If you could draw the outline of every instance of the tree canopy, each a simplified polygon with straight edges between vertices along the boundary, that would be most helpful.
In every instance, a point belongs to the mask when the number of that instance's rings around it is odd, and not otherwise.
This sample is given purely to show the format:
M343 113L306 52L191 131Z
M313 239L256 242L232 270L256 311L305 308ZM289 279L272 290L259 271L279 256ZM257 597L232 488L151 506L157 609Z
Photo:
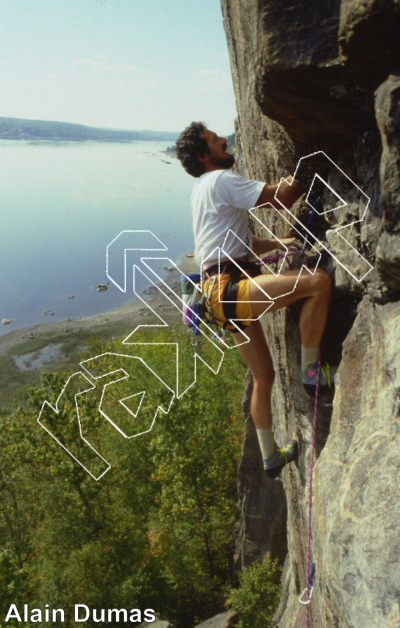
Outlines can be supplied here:
M227 352L219 374L215 376L203 363L198 366L196 384L179 399L174 399L168 413L158 412L151 431L129 439L125 438L98 409L101 401L103 408L119 408L111 419L125 433L140 430L151 422L155 404L168 407L170 401L165 387L156 387L147 368L140 370L140 379L132 389L133 367L128 378L106 388L106 396L102 397L103 385L117 376L112 375L85 393L75 398L80 384L67 386L56 414L47 408L43 420L64 446L80 459L86 446L80 437L76 401L84 435L100 455L112 465L97 482L36 422L45 400L54 406L72 372L42 373L42 386L29 388L29 409L19 408L0 420L0 532L3 540L0 558L0 612L5 614L12 603L44 609L45 604L66 610L66 627L73 624L73 605L78 602L97 609L122 608L152 608L166 616L179 628L186 628L223 610L229 578L229 543L233 530L236 496L236 474L242 439L243 421L240 405L244 366L236 350ZM105 354L101 367L103 373L115 373L130 361L117 354L138 356L138 346L124 346L117 340L105 344L93 338L83 358L87 360ZM193 369L193 351L182 325L173 328L141 331L137 342L155 343L178 342L183 368ZM138 424L118 401L131 395L152 388L152 402L144 395L140 409L142 424ZM157 373L168 365L168 359L153 346L147 346L145 362L156 366ZM95 473L99 458L86 456ZM132 397L130 407L133 413L140 400ZM96 626L90 619L85 625Z

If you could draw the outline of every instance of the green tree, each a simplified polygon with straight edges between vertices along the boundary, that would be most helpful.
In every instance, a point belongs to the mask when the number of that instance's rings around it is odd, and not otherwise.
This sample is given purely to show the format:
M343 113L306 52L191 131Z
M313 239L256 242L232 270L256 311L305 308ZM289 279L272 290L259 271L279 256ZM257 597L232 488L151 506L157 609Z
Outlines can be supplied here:
M236 476L243 426L240 404L244 368L238 352L227 352L220 374L216 375L203 365L199 366L196 384L179 400L175 399L168 414L159 413L151 432L127 441L98 411L104 383L112 381L114 376L95 381L96 388L77 397L85 436L113 467L97 482L36 422L44 401L54 406L71 372L42 373L42 387L32 387L29 392L30 410L20 408L10 415L0 417L0 531L4 540L0 563L1 613L5 612L11 603L70 609L77 601L95 608L153 608L170 617L179 628L203 619L223 609L228 573L228 542L232 532L236 495ZM105 344L92 338L84 358L107 354L101 362L102 375L125 367L130 377L107 389L107 408L121 408L112 420L129 422L132 418L119 403L120 399L141 390L150 390L154 380L144 368L135 384L136 371L125 366L130 361L111 354L138 355L138 346L123 346L119 340ZM85 446L80 437L74 396L80 386L66 388L58 413L48 410L46 421L53 434L80 459ZM135 340L150 343L178 342L183 371L193 372L193 350L182 327L143 331ZM153 346L142 347L147 362L172 387L175 377L164 354ZM166 388L154 386L155 403L166 404L169 393ZM144 398L141 409L144 423L152 418L153 409ZM67 616L66 627L74 625L72 616ZM211 349L204 345L202 354L205 358ZM88 628L97 625L89 620Z
M240 619L238 624L238 628L267 628L271 625L271 621L280 601L281 591L281 587L280 582L277 582L281 569L277 559L271 560L270 556L266 555L262 563L254 563L246 569L239 577L239 588L231 590L228 605L232 607L238 614Z

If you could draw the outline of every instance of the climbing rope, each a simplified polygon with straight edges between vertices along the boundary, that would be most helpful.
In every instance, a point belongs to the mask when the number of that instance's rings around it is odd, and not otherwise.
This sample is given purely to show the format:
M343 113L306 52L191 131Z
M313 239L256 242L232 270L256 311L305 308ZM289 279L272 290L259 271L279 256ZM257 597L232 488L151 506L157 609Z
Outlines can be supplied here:
M312 504L312 480L315 457L316 434L319 390L321 371L321 353L319 353L318 360L316 389L315 393L311 451L310 458L308 514L307 551L307 567L306 586L298 601L306 606L306 628L308 628L309 620L309 606L312 596L315 572L315 564L311 562L311 526ZM261 262L269 264L279 261L279 259L286 258L290 268L292 268L288 257L298 254L303 255L304 263L308 267L307 258L304 251L307 241L306 237L302 250L298 251L291 251L284 253L280 253L263 257ZM315 210L313 207L309 220L308 228L312 229L315 217ZM305 594L305 600L302 599Z
M315 572L315 567L314 563L311 563L311 525L312 503L312 480L315 456L316 434L317 423L318 401L320 380L321 368L321 353L318 354L317 379L314 403L314 413L313 420L312 439L310 459L309 485L308 506L308 522L307 545L307 566L306 587L299 599L299 602L306 605L306 619L305 626L308 628L309 616L309 605L311 600L313 589L313 584ZM304 593L306 597L305 601L302 600Z

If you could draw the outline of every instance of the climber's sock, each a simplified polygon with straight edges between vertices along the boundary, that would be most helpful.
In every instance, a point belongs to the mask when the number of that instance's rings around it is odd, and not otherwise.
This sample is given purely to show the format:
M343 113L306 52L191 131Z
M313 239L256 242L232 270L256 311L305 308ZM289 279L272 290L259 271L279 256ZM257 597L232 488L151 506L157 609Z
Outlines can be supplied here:
M261 451L263 460L265 460L273 453L275 449L274 445L274 441L272 433L272 428L266 428L264 429L256 429L258 439L260 446Z
M309 367L313 365L318 362L318 358L320 349L319 347L307 347L301 346L301 370L304 371Z

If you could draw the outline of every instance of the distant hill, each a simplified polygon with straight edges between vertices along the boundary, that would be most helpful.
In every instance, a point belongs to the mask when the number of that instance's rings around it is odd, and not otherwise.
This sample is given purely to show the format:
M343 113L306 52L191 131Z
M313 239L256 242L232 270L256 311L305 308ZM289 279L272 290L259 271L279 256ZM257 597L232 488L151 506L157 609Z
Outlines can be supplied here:
M135 140L162 141L175 141L180 134L173 132L143 130L139 131L130 131L99 128L76 124L60 122L20 119L14 118L0 117L0 139L25 140L81 141L124 142Z

